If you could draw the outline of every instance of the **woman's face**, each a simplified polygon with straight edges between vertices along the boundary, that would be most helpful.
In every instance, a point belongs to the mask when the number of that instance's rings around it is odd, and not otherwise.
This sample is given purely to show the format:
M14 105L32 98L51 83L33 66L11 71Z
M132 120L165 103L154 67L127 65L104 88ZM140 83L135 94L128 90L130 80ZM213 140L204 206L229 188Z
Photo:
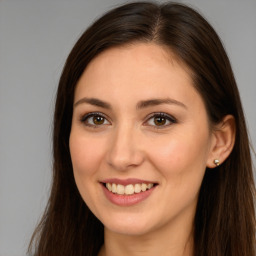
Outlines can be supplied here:
M75 91L73 117L70 138L70 149L75 180L81 196L91 210L107 229L117 233L130 234L144 234L174 225L187 226L191 225L195 212L199 189L208 163L212 161L211 155L213 136L210 130L205 107L202 98L193 87L191 77L183 65L175 60L171 53L162 47L154 44L138 43L136 44L107 50L91 61L78 83Z

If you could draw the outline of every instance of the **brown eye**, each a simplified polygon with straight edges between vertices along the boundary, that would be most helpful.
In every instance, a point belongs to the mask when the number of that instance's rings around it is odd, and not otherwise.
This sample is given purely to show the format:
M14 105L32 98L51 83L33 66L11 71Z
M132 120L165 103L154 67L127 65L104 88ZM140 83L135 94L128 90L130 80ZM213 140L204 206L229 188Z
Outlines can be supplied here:
M163 117L159 116L160 117L155 117L154 119L154 123L156 126L160 126L165 125L167 120L165 119L167 118Z
M164 128L169 126L175 123L177 123L177 120L172 116L168 114L159 112L161 113L153 113L149 119L147 120L145 124L151 126L155 128Z
M96 125L100 125L104 123L105 118L101 116L94 116L93 119L93 123Z
M85 124L86 126L90 126L95 127L105 125L109 125L110 123L104 115L100 113L90 113L81 118L81 122Z

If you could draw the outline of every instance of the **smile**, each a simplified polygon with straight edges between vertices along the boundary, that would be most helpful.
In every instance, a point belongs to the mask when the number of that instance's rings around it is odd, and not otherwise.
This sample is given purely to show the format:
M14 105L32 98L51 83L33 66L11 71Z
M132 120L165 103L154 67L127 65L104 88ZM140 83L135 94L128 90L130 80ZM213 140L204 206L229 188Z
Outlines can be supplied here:
M107 179L105 180L100 182L102 186L103 190L104 193L107 199L112 203L119 206L130 206L138 204L147 199L153 192L154 194L155 189L159 184L151 181L147 181L138 179L127 179L123 180L113 178L115 179Z
M145 183L141 183L124 185L120 184L110 183L105 183L105 185L108 190L114 194L123 195L132 195L140 193L150 189L155 185L152 183L147 184Z

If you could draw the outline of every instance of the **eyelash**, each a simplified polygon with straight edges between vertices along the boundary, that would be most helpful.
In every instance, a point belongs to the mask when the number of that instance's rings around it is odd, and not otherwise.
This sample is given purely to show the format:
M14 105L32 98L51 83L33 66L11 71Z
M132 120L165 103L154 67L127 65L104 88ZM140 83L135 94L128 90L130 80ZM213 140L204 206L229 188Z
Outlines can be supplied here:
M172 116L168 114L161 112L157 112L150 114L150 115L144 123L148 123L151 119L156 118L163 118L170 123L166 125L166 124L158 126L156 125L151 125L153 128L158 129L162 129L171 125L172 124L177 123L177 119Z
M106 119L109 125L111 123L108 121L108 117L103 114L104 113L96 112L92 112L82 116L80 120L81 120L82 123L89 127L98 128L103 125L107 125L105 123ZM164 118L165 120L165 121L164 125L149 125L156 129L162 129L171 125L172 124L177 123L177 119L172 116L168 114L161 112L157 112L150 114L147 118L147 119L143 124L149 123L150 120L154 118ZM94 117L99 117L104 119L102 124L92 124L88 123L89 118L93 118ZM166 121L170 122L168 123L170 124L165 125Z
M85 124L85 125L90 127L97 128L103 124L99 125L95 124L89 124L88 121L89 118L98 117L100 117L104 119L104 123L106 119L107 121L108 119L103 113L97 112L91 112L93 113L89 113L81 117L81 122ZM108 122L110 123L109 120Z

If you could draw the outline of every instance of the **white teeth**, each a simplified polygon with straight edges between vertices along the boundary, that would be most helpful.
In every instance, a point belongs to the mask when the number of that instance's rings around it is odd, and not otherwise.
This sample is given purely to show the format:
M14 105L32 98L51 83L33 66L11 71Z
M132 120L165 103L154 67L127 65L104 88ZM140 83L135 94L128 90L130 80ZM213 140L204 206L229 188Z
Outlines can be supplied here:
M112 187L110 183L107 183L106 186L109 191L112 191Z
M147 188L150 189L153 187L153 184L151 183L147 185Z
M135 184L135 189L134 187L135 193L140 193L141 191L141 185L139 184Z
M116 190L117 194L122 195L124 194L125 189L123 185L118 184L117 187L117 192Z
M117 188L116 184L112 184L112 192L115 193L117 192Z
M134 194L134 187L131 183L130 185L125 186L125 193L126 195L130 195Z
M146 191L147 187L147 184L143 183L141 186L141 188L143 192Z
M125 186L120 184L114 184L116 183L110 184L112 183L106 183L106 188L113 193L116 193L120 195L133 195L134 193L138 193L146 191L147 189L151 189L153 187L153 183L145 184L147 183L138 184L134 184L136 185L130 184Z

